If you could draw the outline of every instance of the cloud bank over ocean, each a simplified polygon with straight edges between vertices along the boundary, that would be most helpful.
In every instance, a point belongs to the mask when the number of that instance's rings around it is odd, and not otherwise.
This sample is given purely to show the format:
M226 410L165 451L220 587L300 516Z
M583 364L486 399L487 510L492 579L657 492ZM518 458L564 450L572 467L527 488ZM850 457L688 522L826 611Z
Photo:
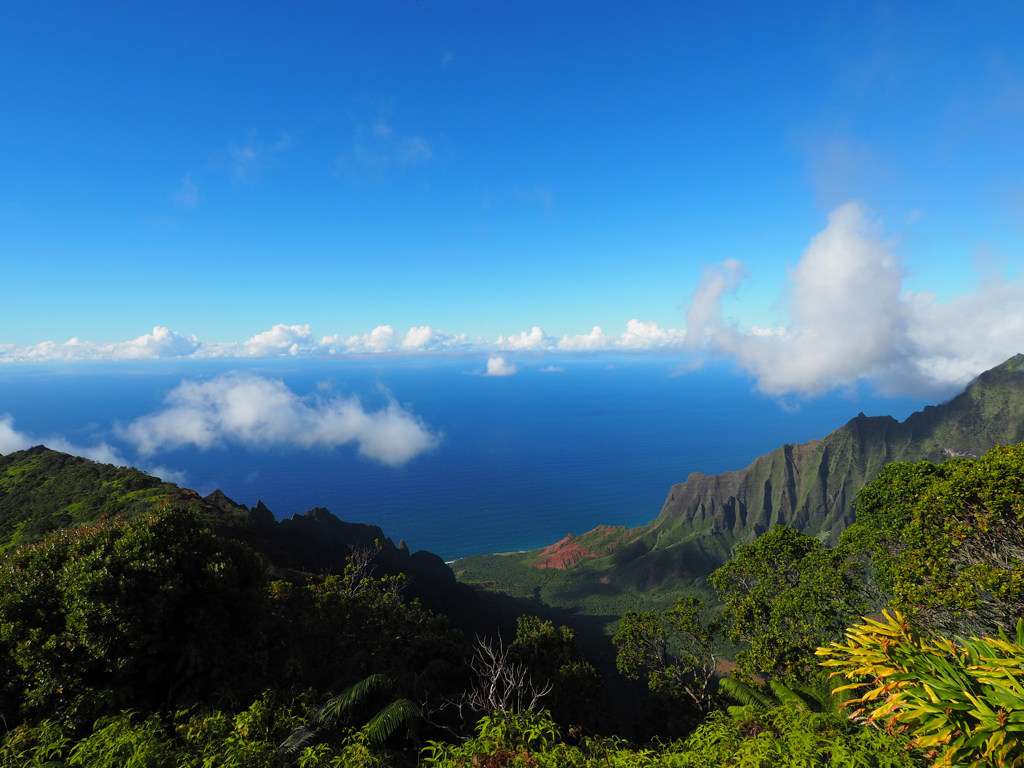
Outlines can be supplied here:
M462 356L487 358L490 376L516 371L512 356L661 353L683 355L689 369L704 356L730 358L756 379L758 388L767 393L811 396L864 381L886 394L948 395L986 369L1024 350L1024 283L988 273L977 287L942 303L933 293L904 291L905 274L893 242L859 202L849 202L830 212L826 227L813 237L788 276L789 288L779 301L786 318L782 325L740 328L726 316L722 298L732 294L740 298L749 268L733 258L707 268L686 309L686 329L667 328L634 317L621 332L610 334L596 324L589 332L551 336L538 325L489 340L422 325L400 331L388 323L362 333L315 336L310 325L279 323L242 341L207 341L162 326L129 341L102 344L74 338L62 343L46 341L27 346L0 345L0 363L51 361L304 357L326 359L351 357Z
M469 339L466 334L453 334L426 326L411 327L406 333L397 332L392 325L379 326L364 334L344 336L337 334L315 339L309 325L278 324L241 342L204 342L162 326L155 327L152 332L126 342L94 343L75 338L62 343L47 341L28 346L0 345L0 363L46 361L181 359L300 357L337 357L461 355L478 356L502 352L538 353L682 351L686 331L662 328L656 323L632 319L620 335L608 336L597 326L588 334L557 338L546 335L540 327L490 341L481 338Z

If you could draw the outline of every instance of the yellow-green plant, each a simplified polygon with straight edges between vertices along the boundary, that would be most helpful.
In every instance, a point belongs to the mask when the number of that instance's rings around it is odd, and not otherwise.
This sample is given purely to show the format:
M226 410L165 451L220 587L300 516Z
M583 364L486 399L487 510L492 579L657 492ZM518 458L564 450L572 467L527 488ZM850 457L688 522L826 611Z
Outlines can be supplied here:
M1002 631L999 638L953 638L920 636L899 611L883 612L883 621L867 619L847 630L845 640L818 649L817 654L828 658L821 664L852 682L836 690L855 690L861 695L849 702L856 714L891 730L908 729L917 747L934 750L937 766L1024 766L1024 620L1018 621L1015 638L1011 640Z

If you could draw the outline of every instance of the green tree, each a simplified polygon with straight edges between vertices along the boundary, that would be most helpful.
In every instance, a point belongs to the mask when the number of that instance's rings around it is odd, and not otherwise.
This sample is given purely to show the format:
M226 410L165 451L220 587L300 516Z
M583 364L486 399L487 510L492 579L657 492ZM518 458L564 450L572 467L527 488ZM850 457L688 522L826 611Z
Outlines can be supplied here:
M585 659L576 642L574 632L568 627L555 627L553 623L534 616L523 616L518 619L515 639L509 646L510 659L526 666L535 683L542 687L551 682L551 693L543 702L557 722L567 727L573 725L586 725L591 728L598 723L603 685L600 675L592 664Z
M170 508L161 513L130 520L115 518L76 528L57 531L39 543L14 550L0 566L0 671L8 694L8 713L20 705L24 712L98 714L127 707L156 708L190 703L217 693L243 690L246 677L259 667L260 659L251 652L250 641L261 619L265 580L259 561L248 548L216 538L187 510Z
M814 673L814 649L839 635L864 608L861 579L862 566L850 559L850 551L845 545L832 548L791 528L778 525L751 544L739 548L734 559L714 572L709 579L724 604L724 618L727 635L732 642L747 646L736 656L739 666L746 674L761 674L789 681L801 681Z
M266 629L269 682L276 686L298 689L314 688L318 693L334 693L374 674L387 675L393 682L397 696L419 701L427 690L438 696L461 689L465 685L464 662L466 651L459 634L450 628L446 618L429 612L416 601L405 600L402 595L403 577L361 578L355 584L349 574L307 578L304 582L274 581L269 585Z
M676 700L688 701L695 710L702 714L710 710L714 700L710 685L718 660L715 645L716 628L702 621L703 604L698 598L687 595L678 598L673 608L660 613L653 611L626 613L620 621L613 642L618 649L616 662L619 672L630 679L645 681L651 691Z
M888 464L857 496L857 523L845 532L841 540L854 549L869 554L878 583L893 596L892 604L921 626L948 633L994 634L1000 629L1010 630L1024 610L1024 444L1011 447L997 447L978 459L952 459L937 465L928 462Z

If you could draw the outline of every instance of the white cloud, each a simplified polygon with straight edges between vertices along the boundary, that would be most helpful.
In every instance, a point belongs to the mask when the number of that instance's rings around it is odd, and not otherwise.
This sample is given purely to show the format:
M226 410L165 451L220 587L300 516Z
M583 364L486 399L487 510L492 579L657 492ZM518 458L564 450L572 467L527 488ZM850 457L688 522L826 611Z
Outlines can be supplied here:
M45 445L54 450L91 459L98 462L113 464L117 466L124 466L128 464L115 449L105 442L90 446L77 445L59 436L37 437L18 431L14 426L14 418L8 414L0 415L0 454L6 454L38 445Z
M141 468L144 472L165 482L173 483L183 487L188 487L188 477L186 473L160 465L153 465Z
M495 377L509 376L515 374L517 371L516 365L509 363L503 356L492 356L487 361L485 375Z
M281 445L304 448L333 447L355 442L361 455L385 464L397 466L436 446L439 440L420 420L393 401L377 412L366 412L358 398L299 397L280 380L242 373L230 373L205 381L185 381L167 396L167 408L139 418L119 430L122 438L134 445L143 456L184 446L193 446L205 450L227 443L237 443L256 448L268 448Z
M669 346L681 346L685 340L685 331L673 329L664 329L654 322L644 322L637 319L633 319L627 322L627 328L618 341L618 345L624 348L635 349L651 349Z
M367 334L349 336L344 345L346 351L356 353L382 353L393 349L396 339L394 328L390 324L377 327ZM341 341L336 337L332 337L333 342Z
M339 335L326 336L321 339L317 352L332 355L346 354L359 355L409 355L448 352L455 350L472 351L465 334L453 335L426 325L412 327L403 335L399 335L390 324L377 327L366 334L343 337Z
M559 350L568 351L593 351L610 348L611 344L610 338L605 335L600 326L594 326L592 330L589 334L578 335L572 336L566 335L558 342L557 346Z
M311 333L309 325L293 325L277 324L267 331L255 335L243 343L243 355L251 357L266 357L288 355L295 355L302 351L302 345L308 343Z
M434 338L434 332L429 326L411 327L402 342L401 346L405 349L421 349L428 345Z
M73 455L87 458L97 462L127 467L130 463L121 456L117 449L104 442L91 446L80 446L61 437L52 436L35 442L34 444L43 444L52 449Z
M0 454L6 454L28 448L33 444L28 436L18 431L14 427L14 419L8 414L0 416Z
M202 347L195 336L184 336L161 326L155 326L153 332L125 342L107 343L93 343L74 337L60 344L48 341L22 348L10 347L0 353L0 361L56 361L101 360L150 359L192 356Z
M512 335L507 338L500 335L495 345L500 348L516 350L535 350L547 347L549 340L540 327L534 325L529 334L522 332Z
M756 377L764 392L814 394L868 380L887 393L949 394L968 382L975 375L1020 351L1024 330L1024 285L991 279L978 292L964 295L945 305L926 294L901 293L903 270L891 246L858 203L848 203L831 212L826 228L813 238L790 277L789 311L791 320L784 329L741 331L725 322L719 300L724 292L736 290L743 276L743 264L733 261L707 271L686 314L693 347L702 339L710 351L733 357Z
M119 344L111 346L116 356L123 359L160 358L169 357L186 357L195 353L200 347L198 340L194 335L187 337L181 335L163 326L155 326L151 334L145 334L133 340Z
M618 337L608 336L600 326L594 326L590 333L570 336L565 334L554 347L560 351L569 352L605 352L622 351L639 352L657 350L683 350L686 338L686 331L670 328L663 328L653 321L646 322L634 318L627 322L626 330Z
M394 356L447 354L486 355L503 351L532 352L631 352L682 350L686 334L682 330L661 328L657 323L631 319L620 336L609 336L597 325L589 334L567 335L557 338L549 336L538 326L490 341L478 337L472 341L465 333L453 334L425 325L411 327L402 335L391 325L381 325L364 334L323 336L314 342L310 324L278 324L243 341L205 342L192 335L186 336L163 326L154 326L153 331L126 342L96 343L74 337L63 343L47 341L24 347L0 343L0 363L43 361L114 360L135 360L165 358L265 358L287 356L342 356L389 355Z

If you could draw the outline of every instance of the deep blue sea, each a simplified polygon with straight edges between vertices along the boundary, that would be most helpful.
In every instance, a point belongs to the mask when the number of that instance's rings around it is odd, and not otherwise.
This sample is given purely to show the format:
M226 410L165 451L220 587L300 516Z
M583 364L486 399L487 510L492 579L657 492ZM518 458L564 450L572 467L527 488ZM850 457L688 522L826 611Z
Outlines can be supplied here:
M770 398L757 392L750 378L723 363L680 374L675 358L619 356L517 361L517 374L499 378L481 376L485 361L468 359L368 361L204 361L116 364L18 365L0 367L0 414L13 416L15 429L43 442L55 434L78 446L107 442L131 465L165 467L183 474L183 483L205 494L218 487L236 501L253 506L261 498L279 518L323 505L345 520L378 524L395 542L404 538L411 549L430 549L448 560L473 554L535 548L601 524L636 526L656 517L671 485L698 471L713 473L740 468L783 443L819 438L863 411L868 415L890 414L901 420L926 403L906 398L883 398L865 392L833 394L808 400ZM163 408L165 396L183 381L203 381L235 369L282 381L300 397L319 392L359 396L368 410L386 405L385 391L442 437L436 449L394 469L360 456L352 445L321 449L255 448L230 443L204 450L188 447L141 457L118 436L116 427Z

